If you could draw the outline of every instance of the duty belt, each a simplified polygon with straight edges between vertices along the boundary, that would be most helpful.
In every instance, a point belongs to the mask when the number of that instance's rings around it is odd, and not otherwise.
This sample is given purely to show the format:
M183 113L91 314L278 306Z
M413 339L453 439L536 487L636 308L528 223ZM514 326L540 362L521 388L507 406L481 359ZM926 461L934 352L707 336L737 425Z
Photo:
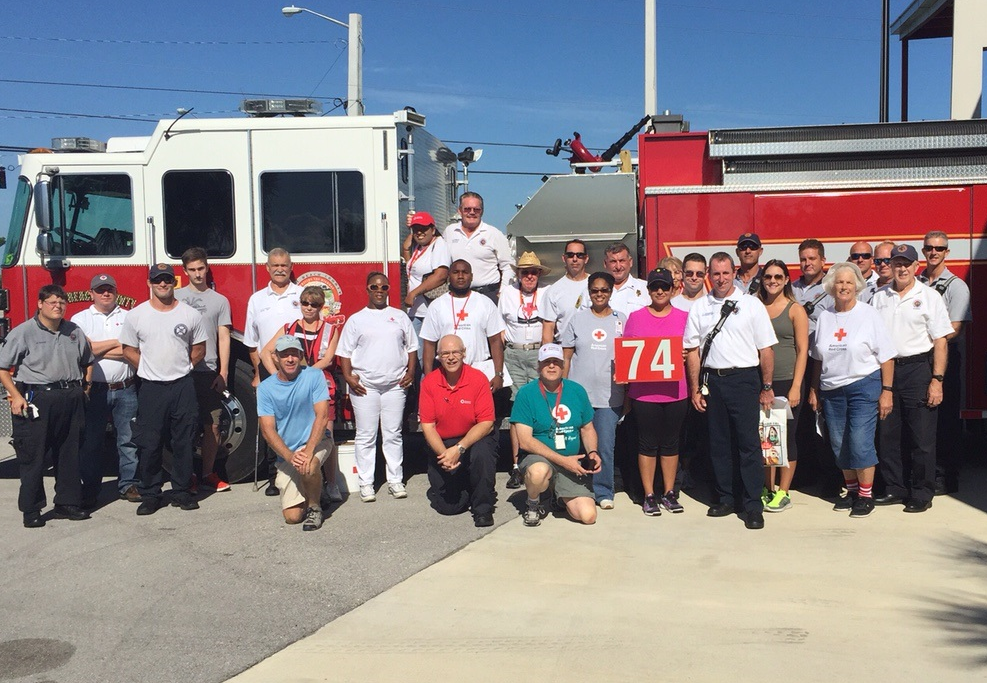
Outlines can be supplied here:
M539 349L542 344L536 343L530 343L520 344L508 341L506 341L504 345L508 348L518 350L524 350L526 351Z
M16 385L21 394L25 391L47 391L61 389L66 389L83 386L81 380L63 380L61 381L44 384L17 383Z
M925 352L923 353L905 357L901 357L895 358L895 365L907 365L930 360L930 352Z
M131 377L121 382L100 382L96 381L92 382L92 386L104 387L108 390L121 390L133 386L136 380L135 377Z

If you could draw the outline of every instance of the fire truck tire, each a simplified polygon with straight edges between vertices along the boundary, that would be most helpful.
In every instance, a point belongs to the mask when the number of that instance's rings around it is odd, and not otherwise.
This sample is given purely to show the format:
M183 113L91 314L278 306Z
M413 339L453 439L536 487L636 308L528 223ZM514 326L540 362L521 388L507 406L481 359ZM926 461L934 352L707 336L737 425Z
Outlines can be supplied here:
M249 362L235 361L231 391L236 407L224 408L224 420L230 412L231 428L224 441L228 453L225 459L225 472L229 483L237 483L253 477L256 466L256 444L258 425L257 419L255 391L251 386L252 368ZM233 415L232 410L238 410L239 414Z

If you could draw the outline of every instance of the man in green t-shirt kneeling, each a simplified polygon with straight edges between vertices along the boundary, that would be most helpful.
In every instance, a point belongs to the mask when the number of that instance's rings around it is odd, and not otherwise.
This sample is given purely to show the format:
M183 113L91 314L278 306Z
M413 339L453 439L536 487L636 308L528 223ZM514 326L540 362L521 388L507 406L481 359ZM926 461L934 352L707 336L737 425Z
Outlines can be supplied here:
M597 435L592 423L594 412L585 389L574 381L563 379L563 348L551 342L542 346L538 353L538 378L518 390L510 420L515 425L521 450L527 453L520 462L527 494L527 507L523 515L525 526L538 526L547 513L540 502L540 495L554 483L555 495L563 502L570 517L583 524L593 524L596 520L596 508L591 474L600 470L600 459L597 450Z

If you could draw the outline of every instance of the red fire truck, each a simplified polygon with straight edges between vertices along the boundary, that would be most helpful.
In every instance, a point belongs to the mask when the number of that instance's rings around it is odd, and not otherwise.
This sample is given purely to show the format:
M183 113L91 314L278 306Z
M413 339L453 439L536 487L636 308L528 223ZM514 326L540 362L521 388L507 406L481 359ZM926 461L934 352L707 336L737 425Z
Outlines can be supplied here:
M625 159L616 173L586 174L599 160L581 159L570 175L550 176L507 226L519 250L535 250L542 260L557 264L566 236L578 236L588 241L592 267L601 268L603 246L615 240L636 241L639 270L644 273L666 255L681 256L696 250L708 257L717 250L734 254L737 237L744 232L758 232L764 246L763 261L778 257L798 270L797 244L813 236L825 243L828 262L845 261L855 240L909 242L920 251L925 232L941 229L951 237L948 267L976 292L980 277L987 276L987 120L967 120L724 130L692 133L679 115L655 117L655 132L639 135L637 168ZM987 352L987 309L973 296L973 322L965 327L963 418L979 419L987 415L984 359Z
M441 226L449 223L456 204L456 155L424 129L425 117L409 109L382 116L344 117L304 116L316 112L318 103L306 100L246 100L241 107L249 116L225 119L181 119L161 121L149 137L111 139L104 144L89 139L63 138L53 140L53 148L22 155L13 208L1 262L6 328L34 315L38 288L52 282L62 285L71 297L68 317L89 304L89 282L96 273L109 272L117 279L120 304L127 308L148 298L147 268L158 261L177 263L182 252L193 245L207 248L216 289L230 298L234 328L231 375L232 395L227 402L223 425L228 477L236 482L253 472L256 428L255 408L250 387L251 364L241 342L247 301L251 293L267 284L266 251L278 245L292 253L293 275L300 285L317 284L326 289L326 315L349 315L365 305L364 282L369 271L384 270L395 283L401 281L400 244L405 235L404 216L411 207L431 212ZM400 290L394 289L391 303L400 305Z

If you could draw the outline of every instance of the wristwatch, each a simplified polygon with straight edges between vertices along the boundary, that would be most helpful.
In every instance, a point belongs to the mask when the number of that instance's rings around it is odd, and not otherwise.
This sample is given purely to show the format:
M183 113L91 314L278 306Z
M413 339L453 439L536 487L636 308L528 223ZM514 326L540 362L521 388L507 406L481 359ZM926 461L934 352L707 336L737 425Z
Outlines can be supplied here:
M762 391L771 391L773 385L770 383L763 383L762 386Z
M467 449L460 443L456 445L458 446L460 456L464 455Z
M940 381L938 382L943 382L944 380L944 375L940 374L933 374L931 378Z

